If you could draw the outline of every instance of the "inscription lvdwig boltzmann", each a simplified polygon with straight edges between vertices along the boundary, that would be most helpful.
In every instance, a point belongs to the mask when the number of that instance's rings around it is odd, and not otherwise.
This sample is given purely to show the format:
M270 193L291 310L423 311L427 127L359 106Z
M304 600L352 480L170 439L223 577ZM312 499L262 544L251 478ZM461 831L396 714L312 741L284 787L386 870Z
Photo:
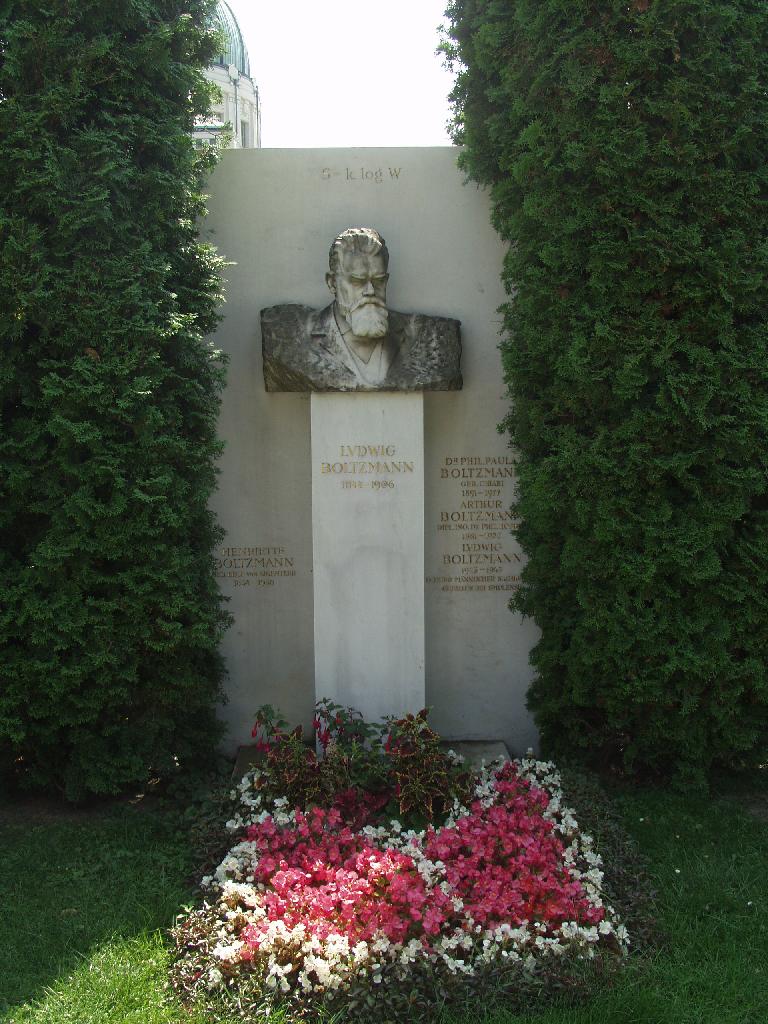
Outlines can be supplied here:
M342 489L347 490L357 490L368 489L376 491L394 490L397 486L396 479L401 475L413 474L415 470L415 460L401 457L395 444L341 444L338 449L338 457L320 461L320 475L339 477Z

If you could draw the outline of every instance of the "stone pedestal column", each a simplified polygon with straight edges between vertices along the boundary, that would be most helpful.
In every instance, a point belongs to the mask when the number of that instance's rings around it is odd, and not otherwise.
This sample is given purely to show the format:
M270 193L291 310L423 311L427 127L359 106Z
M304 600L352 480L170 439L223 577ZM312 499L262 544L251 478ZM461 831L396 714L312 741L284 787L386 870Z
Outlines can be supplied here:
M313 393L311 401L315 691L318 700L325 697L360 710L369 721L420 709L425 704L423 396L419 393Z

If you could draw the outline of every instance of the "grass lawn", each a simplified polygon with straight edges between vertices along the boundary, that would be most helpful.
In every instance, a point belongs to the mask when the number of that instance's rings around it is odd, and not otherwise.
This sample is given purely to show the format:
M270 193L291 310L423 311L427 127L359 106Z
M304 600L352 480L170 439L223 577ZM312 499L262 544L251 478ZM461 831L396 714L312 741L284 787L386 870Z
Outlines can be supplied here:
M176 817L144 805L119 804L88 811L58 810L46 804L24 802L0 810L0 1019L3 1024L203 1024L204 1017L188 1013L164 993L167 954L163 933L183 904L194 898L187 881L192 867L189 845ZM622 791L617 800L627 827L648 857L659 894L660 925L666 941L658 952L633 964L614 987L582 1006L552 1006L522 1014L482 1008L444 1019L449 1024L768 1024L768 787L763 780L757 790L732 791L710 799L682 796L663 791ZM743 805L762 801L763 817L748 813Z

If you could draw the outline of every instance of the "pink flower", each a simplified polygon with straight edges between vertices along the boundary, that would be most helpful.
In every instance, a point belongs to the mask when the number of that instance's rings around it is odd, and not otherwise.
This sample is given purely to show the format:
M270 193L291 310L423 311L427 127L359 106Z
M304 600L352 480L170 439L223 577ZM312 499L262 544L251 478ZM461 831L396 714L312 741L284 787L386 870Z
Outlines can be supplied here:
M355 803L358 791L350 790L339 795L338 806L295 811L293 825L279 827L271 816L246 831L258 854L253 881L265 887L265 919L242 930L244 949L257 950L272 920L282 920L288 928L301 924L319 940L337 932L353 943L383 935L391 941L404 943L415 937L428 948L430 938L461 926L469 916L481 928L494 928L501 924L519 925L524 921L544 925L543 934L553 934L565 920L593 926L605 918L604 909L591 903L579 880L572 876L564 860L565 849L550 819L543 817L549 803L549 795L519 778L513 765L505 765L495 779L496 803L486 808L477 800L452 827L427 828L422 845L424 857L440 864L426 872L428 880L418 871L413 858L395 848L378 848L350 824L349 806ZM380 800L382 795L361 794L361 800ZM455 911L452 897L461 899L464 909Z

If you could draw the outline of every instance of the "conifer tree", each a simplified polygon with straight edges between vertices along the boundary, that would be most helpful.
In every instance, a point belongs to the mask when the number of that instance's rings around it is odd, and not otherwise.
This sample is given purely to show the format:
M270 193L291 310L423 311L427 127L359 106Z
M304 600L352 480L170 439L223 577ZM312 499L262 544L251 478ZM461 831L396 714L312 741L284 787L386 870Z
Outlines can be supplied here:
M206 338L217 322L219 258L198 240L194 221L203 213L201 184L214 156L195 152L190 136L195 116L208 109L211 92L201 73L215 52L216 38L205 26L210 0L13 0L0 16L0 768L28 787L60 788L71 798L119 790L173 764L209 757L218 734L213 708L223 673L217 646L226 621L213 576L212 550L218 531L206 505L215 483L215 423L223 379L222 363Z
M547 750L639 772L671 773L680 784L705 784L709 768L765 757L768 732L768 97L768 6L754 0L452 0L448 56L458 67L454 129L469 176L491 187L494 223L509 246L503 274L508 293L502 354L512 407L505 425L517 454L519 539L529 559L514 606L537 621L542 637L532 656L536 677L529 696Z

